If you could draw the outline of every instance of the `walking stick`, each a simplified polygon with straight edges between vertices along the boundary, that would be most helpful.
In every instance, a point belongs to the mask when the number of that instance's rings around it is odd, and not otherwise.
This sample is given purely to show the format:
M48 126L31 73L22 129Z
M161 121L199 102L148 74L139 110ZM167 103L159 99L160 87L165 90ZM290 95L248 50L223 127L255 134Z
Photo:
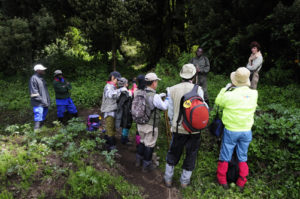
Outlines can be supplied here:
M165 118L166 128L166 132L168 144L168 149L170 146L170 142L172 135L170 131L170 125L168 117L168 112L167 111L163 112L165 113Z

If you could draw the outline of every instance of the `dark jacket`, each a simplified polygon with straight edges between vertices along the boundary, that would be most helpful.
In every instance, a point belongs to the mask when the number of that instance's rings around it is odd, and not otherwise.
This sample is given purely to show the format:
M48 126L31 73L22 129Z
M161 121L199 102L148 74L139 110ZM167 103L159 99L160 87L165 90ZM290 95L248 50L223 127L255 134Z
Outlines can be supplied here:
M47 88L46 83L42 76L36 73L30 79L29 84L29 88L31 100L31 105L34 107L38 107L36 106L43 107L49 107L50 105L50 98L49 93Z
M117 110L116 114L115 123L116 128L121 128L119 127L130 129L132 124L132 119L131 110L132 98L127 91L123 92L122 92L118 100L117 101Z
M58 78L55 78L53 82L53 85L55 93L56 99L64 99L70 97L70 92L68 91L72 89L70 88L72 88L70 84L67 84L67 82Z
M199 71L198 75L206 75L210 70L210 63L207 57L203 55L200 57L195 57L191 59L189 63L195 64L194 65L200 72Z

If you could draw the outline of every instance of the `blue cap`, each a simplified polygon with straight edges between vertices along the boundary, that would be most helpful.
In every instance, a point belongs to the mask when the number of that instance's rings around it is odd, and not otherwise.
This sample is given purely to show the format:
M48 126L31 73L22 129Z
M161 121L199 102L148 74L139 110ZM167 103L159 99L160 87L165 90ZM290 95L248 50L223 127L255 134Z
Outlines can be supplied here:
M110 73L110 76L114 76L115 78L119 80L121 78L121 74L117 71L114 71Z

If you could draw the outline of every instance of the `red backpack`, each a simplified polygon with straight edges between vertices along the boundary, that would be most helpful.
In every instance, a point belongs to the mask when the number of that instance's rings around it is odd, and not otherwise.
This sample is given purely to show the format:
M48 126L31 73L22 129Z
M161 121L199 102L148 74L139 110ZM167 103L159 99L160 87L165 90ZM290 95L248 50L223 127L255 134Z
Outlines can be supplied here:
M199 132L207 126L209 119L209 112L203 100L198 94L198 90L199 86L194 84L194 88L190 92L186 94L181 98L180 105L180 110L179 115L177 121L177 126L176 131L178 134L178 127L182 117L183 117L182 124L185 130L191 133L194 132Z

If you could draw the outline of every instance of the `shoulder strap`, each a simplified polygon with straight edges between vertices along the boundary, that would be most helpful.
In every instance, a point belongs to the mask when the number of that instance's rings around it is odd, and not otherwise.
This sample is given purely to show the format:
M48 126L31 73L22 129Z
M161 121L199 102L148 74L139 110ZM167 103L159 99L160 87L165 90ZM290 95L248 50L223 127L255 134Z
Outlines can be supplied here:
M154 138L154 133L156 120L156 109L158 108L154 108L154 116L153 129L152 135Z
M182 117L183 113L183 104L184 96L182 96L180 103L180 107L179 114L177 119L176 132L178 135L178 127Z

